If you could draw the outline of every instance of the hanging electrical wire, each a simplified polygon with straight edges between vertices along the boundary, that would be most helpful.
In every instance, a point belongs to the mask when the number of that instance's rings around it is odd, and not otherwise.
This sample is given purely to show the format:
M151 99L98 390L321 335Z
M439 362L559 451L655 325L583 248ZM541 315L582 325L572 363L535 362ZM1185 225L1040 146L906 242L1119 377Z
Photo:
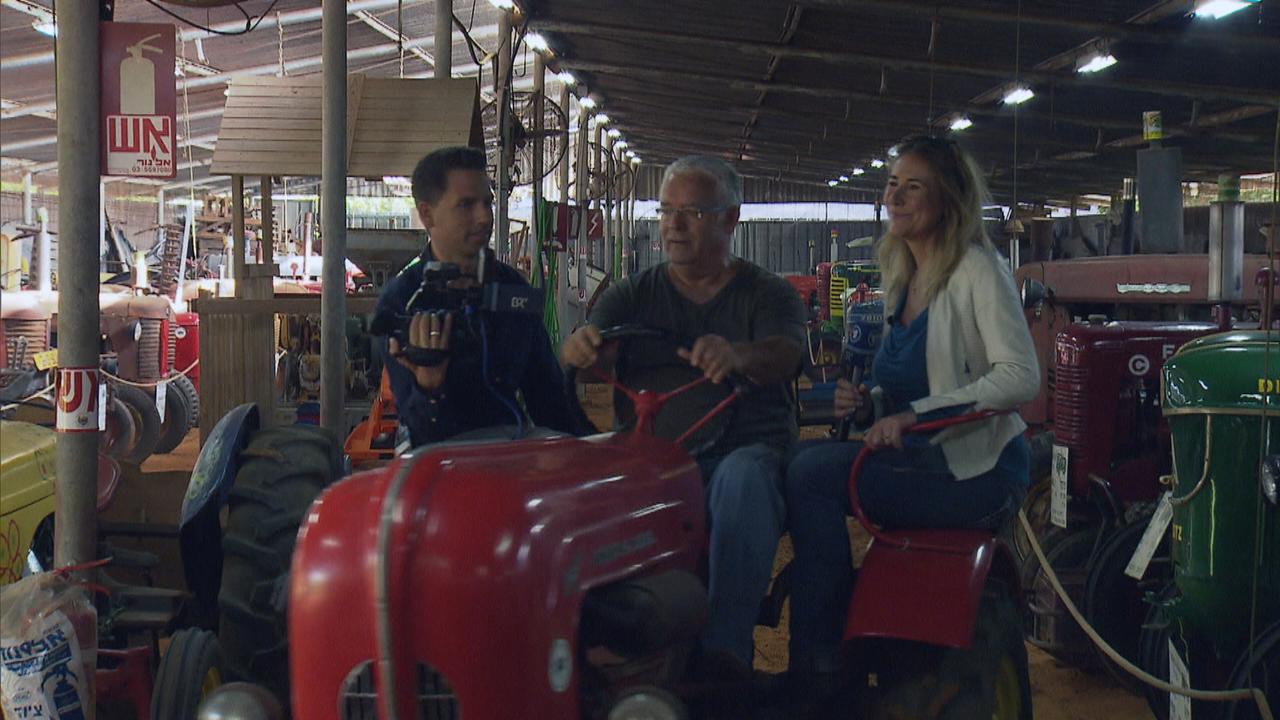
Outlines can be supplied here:
M238 3L231 3L245 18L246 25L244 30L231 32L218 30L208 25L201 25L170 10L156 0L146 0L150 5L185 24L207 33L223 36L235 36L247 34L257 29L265 17L270 14L279 0L273 0L266 10L255 19Z

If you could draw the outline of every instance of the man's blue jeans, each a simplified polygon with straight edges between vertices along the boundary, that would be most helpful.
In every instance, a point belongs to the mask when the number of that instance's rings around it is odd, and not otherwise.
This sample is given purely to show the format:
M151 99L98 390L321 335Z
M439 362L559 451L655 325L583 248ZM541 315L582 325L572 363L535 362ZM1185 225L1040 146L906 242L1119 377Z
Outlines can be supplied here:
M706 482L706 499L710 530L709 549L709 585L710 617L703 641L706 649L727 651L750 667L753 659L753 633L761 602L770 582L774 557L786 516L782 491L783 454L764 443L740 447L724 456L699 461Z
M788 466L785 490L790 532L795 552L791 577L790 670L801 673L832 672L839 668L841 640L853 583L853 570L846 516L851 513L848 492L848 475L862 443L825 441L800 445ZM1013 481L993 472L959 482L947 469L940 447L930 446L876 452L867 459L859 479L859 500L868 518L887 528L981 528L996 531L1017 513L1025 492L1025 480ZM1019 443L1014 451L1026 454L1026 443Z

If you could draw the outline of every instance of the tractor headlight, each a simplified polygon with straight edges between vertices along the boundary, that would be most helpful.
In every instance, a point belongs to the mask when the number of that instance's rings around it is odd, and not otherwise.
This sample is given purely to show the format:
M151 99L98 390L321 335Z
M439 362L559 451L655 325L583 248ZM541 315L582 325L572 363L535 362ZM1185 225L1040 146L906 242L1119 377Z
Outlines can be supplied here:
M680 700L670 693L655 687L640 687L629 690L612 705L607 716L608 720L685 720L689 715Z
M1280 492L1278 488L1280 484L1280 455L1269 455L1264 458L1261 468L1260 477L1263 493L1267 500L1274 505L1280 505Z
M196 716L199 720L281 720L284 715L280 704L270 692L261 686L243 682L234 682L214 688L199 705Z
M132 333L135 344L136 343L141 341L143 334L143 326L141 321L134 321Z

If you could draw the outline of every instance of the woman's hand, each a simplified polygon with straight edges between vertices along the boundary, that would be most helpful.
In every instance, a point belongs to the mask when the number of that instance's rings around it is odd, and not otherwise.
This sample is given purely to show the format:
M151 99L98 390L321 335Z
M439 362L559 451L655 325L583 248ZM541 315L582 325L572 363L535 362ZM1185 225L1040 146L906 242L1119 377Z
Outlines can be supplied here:
M834 413L837 418L843 418L852 414L857 422L865 422L873 409L870 399L870 392L865 384L860 384L855 388L849 380L841 378L837 380L836 388L834 392L833 405Z
M903 431L917 422L917 415L909 410L904 412L886 417L875 423L863 436L864 443L872 449L876 450L891 446L897 449L903 449L902 439Z

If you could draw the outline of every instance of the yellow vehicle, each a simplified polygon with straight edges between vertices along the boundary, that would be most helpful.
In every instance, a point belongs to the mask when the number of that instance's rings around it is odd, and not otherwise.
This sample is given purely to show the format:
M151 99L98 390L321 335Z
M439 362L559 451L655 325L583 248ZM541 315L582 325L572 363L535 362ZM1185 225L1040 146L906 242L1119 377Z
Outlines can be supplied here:
M28 555L32 553L42 568L51 565L53 546L53 523L55 483L55 433L50 429L24 422L0 420L0 493L0 586L21 578L28 565Z

